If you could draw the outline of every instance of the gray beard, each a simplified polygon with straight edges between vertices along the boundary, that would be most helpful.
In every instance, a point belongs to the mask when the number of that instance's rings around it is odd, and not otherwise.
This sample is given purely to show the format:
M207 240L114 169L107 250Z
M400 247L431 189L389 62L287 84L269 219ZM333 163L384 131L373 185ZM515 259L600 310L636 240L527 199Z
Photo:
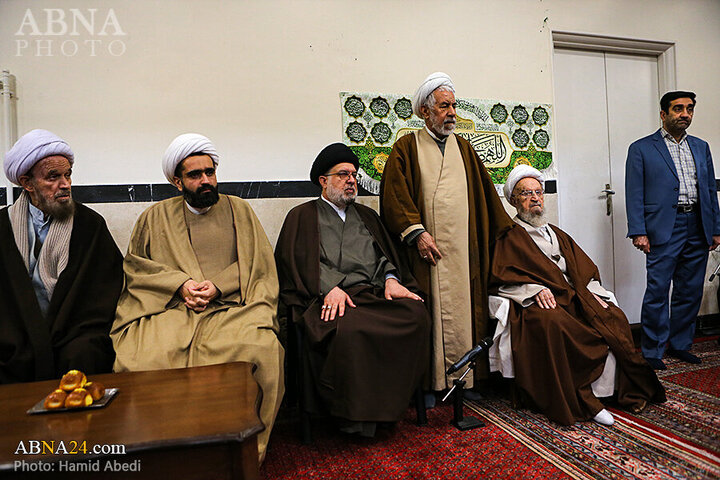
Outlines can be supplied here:
M354 203L358 193L356 193L350 196L346 195L343 190L337 190L331 187L326 189L326 194L328 198L333 204L338 205L342 205L346 207L351 204Z
M38 198L38 205L35 206L45 214L48 215L55 219L62 221L73 216L75 209L75 205L70 196L70 201L63 203L58 202L54 200L49 201L41 195Z
M530 211L526 211L522 212L518 211L518 216L520 219L536 228L538 228L547 225L547 222L545 210L544 210L539 214L535 214Z

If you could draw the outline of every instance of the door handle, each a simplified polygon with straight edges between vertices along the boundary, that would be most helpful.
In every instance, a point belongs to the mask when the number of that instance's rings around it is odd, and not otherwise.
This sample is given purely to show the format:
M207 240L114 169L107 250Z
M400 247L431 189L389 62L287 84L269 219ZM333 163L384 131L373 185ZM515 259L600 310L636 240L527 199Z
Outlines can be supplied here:
M606 214L607 216L611 216L613 212L613 206L612 197L615 193L615 191L610 188L610 183L606 184L605 189L601 192L606 194Z

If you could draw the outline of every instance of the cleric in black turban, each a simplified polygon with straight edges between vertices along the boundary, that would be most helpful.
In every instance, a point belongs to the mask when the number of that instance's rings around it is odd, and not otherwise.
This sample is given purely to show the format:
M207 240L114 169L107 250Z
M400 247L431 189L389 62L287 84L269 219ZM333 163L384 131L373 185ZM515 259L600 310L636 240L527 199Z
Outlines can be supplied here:
M310 174L310 178L313 183L320 186L319 177L327 172L336 165L342 163L351 163L357 170L359 166L359 162L358 158L347 145L340 143L335 143L327 146L317 156L312 166Z

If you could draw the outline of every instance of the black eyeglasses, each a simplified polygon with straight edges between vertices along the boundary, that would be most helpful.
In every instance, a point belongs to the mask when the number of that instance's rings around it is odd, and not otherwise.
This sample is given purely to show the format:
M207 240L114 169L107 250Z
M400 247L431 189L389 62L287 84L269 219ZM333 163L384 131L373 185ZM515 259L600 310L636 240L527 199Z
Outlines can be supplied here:
M328 177L331 176L337 176L342 180L346 182L351 175L353 177L353 179L357 179L358 172L356 171L352 172L346 171L342 171L334 173L329 173L322 176Z

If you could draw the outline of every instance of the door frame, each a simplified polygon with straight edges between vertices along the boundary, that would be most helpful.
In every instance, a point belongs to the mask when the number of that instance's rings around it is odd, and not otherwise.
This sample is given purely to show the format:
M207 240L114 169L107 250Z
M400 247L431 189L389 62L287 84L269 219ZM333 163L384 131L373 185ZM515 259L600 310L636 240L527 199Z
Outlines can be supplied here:
M669 42L626 38L584 33L561 31L552 31L553 55L556 48L599 51L615 53L634 54L657 57L658 65L658 87L660 92L666 92L676 89L676 76L675 43ZM553 102L555 97L554 84L554 71L553 74Z

